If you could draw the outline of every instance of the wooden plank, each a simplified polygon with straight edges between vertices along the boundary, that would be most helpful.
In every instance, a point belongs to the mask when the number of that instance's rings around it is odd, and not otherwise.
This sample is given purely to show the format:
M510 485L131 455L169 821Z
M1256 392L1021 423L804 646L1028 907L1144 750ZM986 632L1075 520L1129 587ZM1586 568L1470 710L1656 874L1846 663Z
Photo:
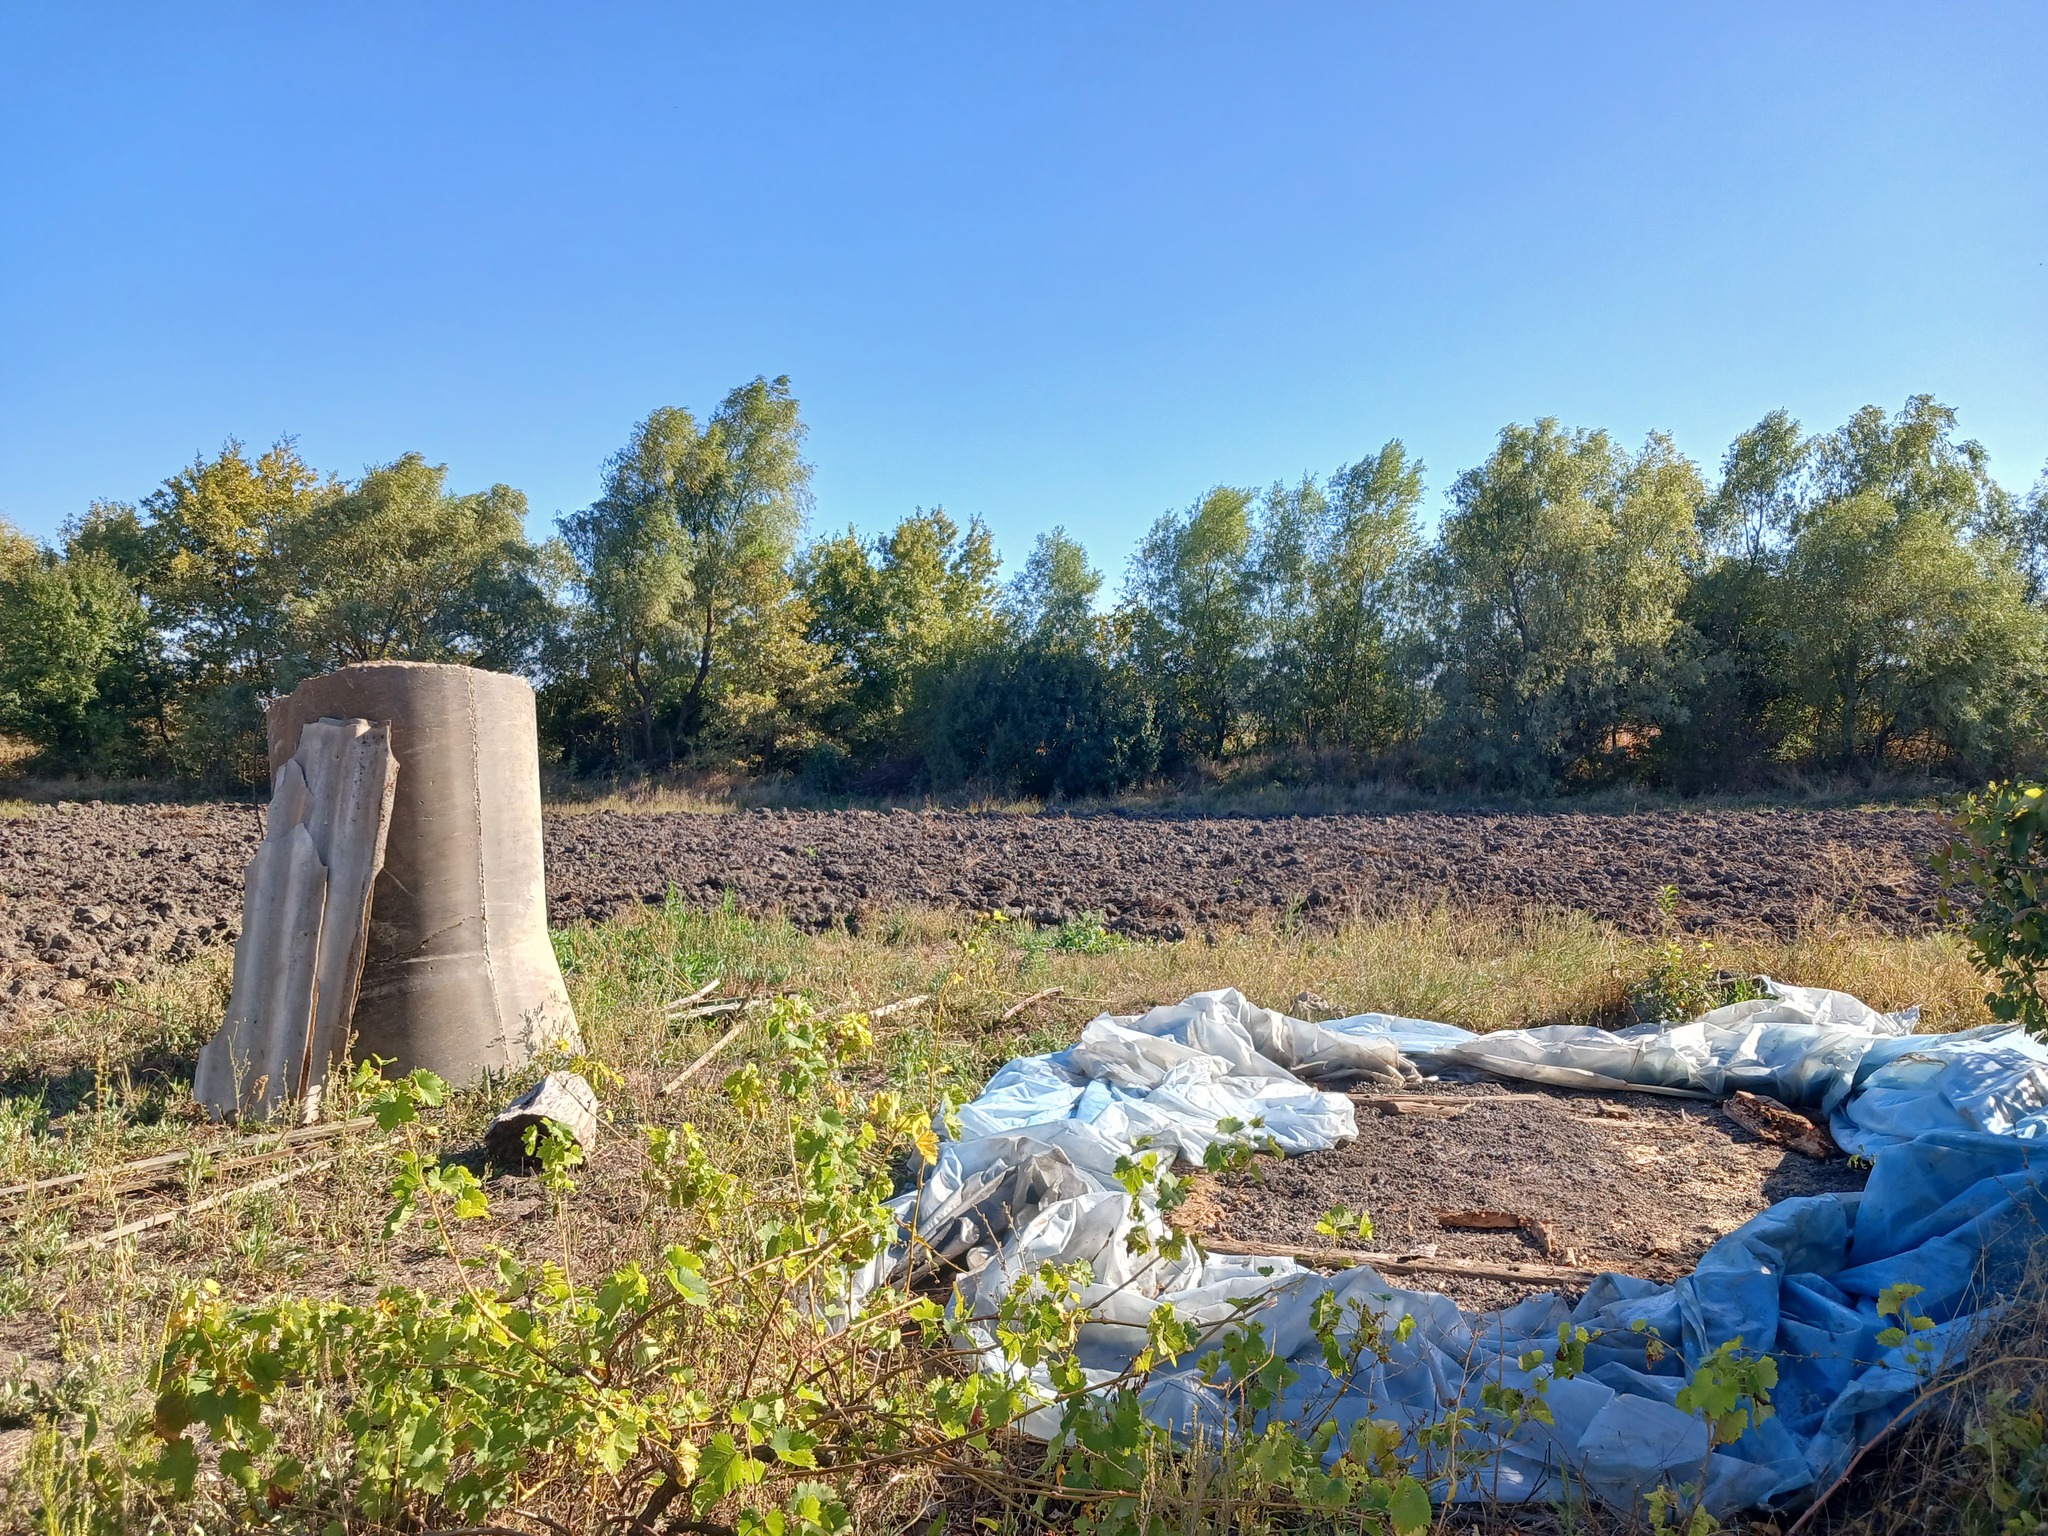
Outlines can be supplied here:
M1288 1258L1307 1267L1340 1270L1367 1265L1386 1275L1439 1274L1518 1282L1587 1284L1601 1272L1552 1264L1474 1261L1435 1257L1405 1257L1398 1253L1342 1249L1289 1249L1276 1254L1270 1246L1244 1244L1193 1234L1206 1251L1232 1256Z

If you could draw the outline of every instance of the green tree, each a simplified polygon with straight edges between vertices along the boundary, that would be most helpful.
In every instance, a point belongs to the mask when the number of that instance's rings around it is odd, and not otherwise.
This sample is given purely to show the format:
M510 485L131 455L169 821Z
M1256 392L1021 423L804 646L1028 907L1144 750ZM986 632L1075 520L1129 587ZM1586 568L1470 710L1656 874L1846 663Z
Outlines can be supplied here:
M933 786L946 790L980 782L1041 799L1114 794L1143 780L1156 765L1158 748L1143 693L1127 670L1109 664L1096 652L1055 639L988 648L931 678L928 703L920 713L927 769Z
M268 770L262 709L284 678L293 648L290 618L294 590L288 547L298 528L341 492L339 482L304 463L291 439L283 439L254 459L232 439L213 460L201 459L171 477L142 503L146 548L132 552L166 671L163 732L174 770L197 780L261 783ZM117 518L103 521L94 536L112 544L126 541L127 531Z
M1663 436L1654 434L1635 456L1617 448L1603 431L1568 431L1546 418L1531 427L1509 426L1486 463L1459 476L1428 572L1442 709L1436 738L1439 758L1456 772L1528 790L1548 791L1570 777L1611 769L1677 714L1671 645L1678 628L1677 607L1701 548L1695 515L1705 493L1698 471Z
M628 445L607 464L604 492L592 507L562 522L584 595L573 646L595 697L618 719L629 755L652 766L715 737L720 696L757 690L768 679L753 664L767 654L788 659L790 636L779 629L762 645L775 620L801 624L806 614L790 603L786 569L809 508L809 466L801 455L804 426L787 379L757 379L732 391L701 429L687 410L663 407L637 426ZM732 644L736 631L749 635L747 649Z
M1814 452L1797 421L1778 409L1737 437L1725 453L1716 490L1699 505L1702 558L1679 606L1681 632L1696 636L1698 665L1690 675L1681 713L1667 724L1654 753L1662 776L1687 792L1745 782L1767 770L1775 758L1780 730L1773 723L1784 666L1785 631L1779 619L1784 544L1797 518Z
M1862 407L1841 427L1808 445L1814 468L1814 500L1840 501L1874 491L1903 513L1930 513L1958 530L1984 531L1996 514L2000 491L1988 473L1988 454L1976 441L1956 439L1957 412L1926 395L1915 395L1891 418L1875 405Z
M2009 763L2038 738L2042 619L2026 602L2027 580L2009 499L1991 478L1982 446L1958 438L1956 412L1923 394L1890 415L1866 405L1840 428L1810 443L1814 485L1793 520L1777 605L1783 639L1780 706L1791 751L1841 766L1874 763L1908 745L1921 758L1975 766Z
M1992 521L1992 533L2006 543L2021 574L2027 600L2038 605L2048 602L2048 466L2025 497L2004 496Z
M1100 628L1094 607L1103 585L1103 576L1090 564L1085 549L1059 526L1038 536L1031 553L1007 590L1007 609L1018 634L1052 647L1085 648L1097 642Z
M36 546L0 520L0 731L34 746L40 766L60 772L132 772L138 757L132 722L105 696L108 676L143 637L147 618L129 581L105 554L90 550L67 557Z
M297 520L284 542L290 594L286 607L292 631L285 671L310 675L351 663L399 658L469 664L515 672L531 667L553 624L561 565L555 553L529 544L524 532L525 495L502 483L480 493L452 495L445 488L447 470L412 452L375 470L324 503L318 516Z
M1254 675L1254 655L1259 633L1253 553L1255 493L1241 488L1217 487L1183 513L1164 515L1152 525L1133 556L1124 592L1134 662L1153 694L1165 761L1179 765L1200 756L1222 758L1240 721Z
M941 508L913 513L870 545L853 530L811 546L799 562L797 584L810 613L809 639L823 649L845 684L828 718L835 735L863 760L913 747L909 734L919 685L993 644L1003 631L997 558L989 532L977 518L961 529Z
M2007 547L1991 535L1968 536L1952 520L1952 508L1873 488L1821 500L1803 512L1785 564L1780 615L1786 633L1784 682L1802 717L1798 734L1811 755L1844 767L1880 761L1905 744L1973 766L2007 761L2038 728L2043 676L2043 615L2026 604L2023 582Z
M1413 607L1414 563L1421 545L1416 517L1423 491L1423 467L1394 439L1374 456L1340 468L1317 496L1298 495L1296 501L1308 514L1303 532L1299 607L1278 610L1270 621L1299 660L1267 690L1275 697L1292 697L1300 740L1312 750L1330 744L1361 751L1383 751L1407 728L1411 712L1410 692L1394 661L1399 634Z
M1752 562L1761 561L1772 549L1780 547L1796 516L1800 503L1800 481L1814 455L1814 447L1802 437L1800 424L1782 409L1770 412L1756 426L1740 434L1725 454L1716 491L1700 504L1700 533L1709 551Z

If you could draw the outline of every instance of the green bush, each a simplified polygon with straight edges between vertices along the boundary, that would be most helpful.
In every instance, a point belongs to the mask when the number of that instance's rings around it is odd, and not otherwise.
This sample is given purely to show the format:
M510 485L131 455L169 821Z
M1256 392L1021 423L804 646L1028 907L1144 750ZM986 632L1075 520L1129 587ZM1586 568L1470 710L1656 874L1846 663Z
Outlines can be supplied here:
M2039 784L1995 783L1963 800L1956 840L1932 861L1943 882L1942 915L1963 927L1975 963L1993 985L1985 1000L1996 1018L2023 1023L2032 1034L2048 1038L2048 1001L2044 1001L2044 981L2048 981L2048 798ZM1966 911L1950 900L1950 892L1968 893L1975 905Z
M936 788L955 788L968 783L989 783L1017 793L1044 798L1113 794L1142 781L1158 763L1159 746L1144 700L1127 677L1084 651L1028 643L1015 650L978 656L938 678L931 688L925 743L927 769Z

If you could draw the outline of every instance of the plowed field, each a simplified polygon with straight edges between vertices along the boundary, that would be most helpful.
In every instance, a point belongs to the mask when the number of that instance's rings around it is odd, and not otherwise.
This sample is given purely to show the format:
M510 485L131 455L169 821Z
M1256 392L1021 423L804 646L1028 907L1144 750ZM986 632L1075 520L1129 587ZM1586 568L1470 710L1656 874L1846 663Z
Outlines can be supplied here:
M1787 930L1814 913L1848 911L1895 931L1931 923L1935 888L1925 856L1945 839L1941 819L1928 812L1671 812L1639 815L1424 813L1381 816L1215 819L889 812L692 814L550 813L547 824L548 889L556 923L607 917L674 892L691 903L732 900L749 912L783 911L802 925L859 924L894 906L994 909L1043 923L1091 912L1131 937L1168 938L1270 918L1329 928L1351 916L1418 902L1466 907L1573 907L1630 927L1646 922L1659 886L1678 885L1688 921L1723 929ZM261 834L262 812L253 806L72 806L0 821L0 1015L70 997L234 936L243 869Z

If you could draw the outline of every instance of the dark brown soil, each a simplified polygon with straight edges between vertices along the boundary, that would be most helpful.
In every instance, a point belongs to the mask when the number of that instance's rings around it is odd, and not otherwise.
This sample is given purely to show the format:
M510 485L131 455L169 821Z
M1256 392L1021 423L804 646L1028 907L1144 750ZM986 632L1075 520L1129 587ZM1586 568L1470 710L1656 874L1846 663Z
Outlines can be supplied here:
M74 1000L158 964L181 962L211 944L233 939L238 925L244 868L262 837L261 808L244 804L130 805L71 804L40 810L25 818L0 820L0 1023L22 1008Z
M1472 1106L1453 1119L1391 1112L1368 1095L1357 1095L1359 1137L1330 1151L1283 1160L1261 1160L1257 1171L1198 1181L1185 1225L1234 1242L1355 1247L1402 1253L1433 1243L1438 1257L1500 1262L1536 1262L1647 1275L1686 1272L1710 1243L1784 1197L1861 1189L1867 1174L1839 1158L1823 1163L1758 1140L1711 1104L1642 1094L1585 1094L1488 1083L1419 1085L1430 1097ZM1419 1274L1398 1283L1443 1292L1468 1307L1496 1308L1552 1286ZM1516 1212L1550 1227L1551 1252L1534 1231L1450 1231L1437 1220L1439 1211ZM1376 1231L1370 1240L1319 1238L1315 1223L1333 1205L1369 1211Z
M740 815L556 815L548 825L549 891L556 921L607 914L674 889L688 902L713 902L729 895L746 911L781 909L803 924L822 925L903 904L988 909L1045 922L1096 911L1127 935L1166 938L1288 914L1319 928L1359 914L1408 903L1575 908L1630 926L1647 923L1659 887L1678 885L1687 919L1708 927L1788 930L1816 909L1853 910L1881 926L1912 930L1932 922L1935 887L1925 856L1945 840L1941 818L1922 812L1571 814L1438 814L1211 819L850 813L757 812Z
M561 812L547 817L548 891L556 923L609 916L676 891L686 903L732 901L749 913L783 912L802 925L859 924L894 906L993 909L1044 923L1099 912L1117 932L1158 939L1274 918L1326 929L1351 916L1411 903L1577 908L1628 926L1646 922L1659 886L1678 885L1687 922L1724 929L1788 929L1817 911L1847 911L1897 931L1931 923L1935 888L1925 856L1945 838L1940 818L1925 812L1725 812L1628 815L1431 813L1278 818L1026 817L956 813L776 812L641 815ZM67 805L0 822L0 1022L22 1008L46 1006L232 936L239 918L242 871L260 836L262 811L250 805Z

